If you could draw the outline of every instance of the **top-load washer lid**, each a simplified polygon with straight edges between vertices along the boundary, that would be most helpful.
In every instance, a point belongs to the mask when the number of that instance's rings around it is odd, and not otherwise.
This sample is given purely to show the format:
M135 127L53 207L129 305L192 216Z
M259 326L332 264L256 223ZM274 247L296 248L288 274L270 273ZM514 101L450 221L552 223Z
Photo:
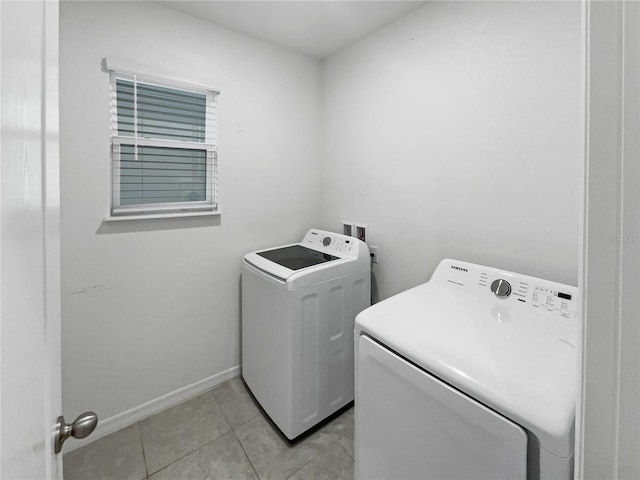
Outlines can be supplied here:
M454 260L442 260L430 281L379 303L362 312L356 319L356 332L371 337L411 362L519 424L534 434L543 449L565 459L572 454L575 407L577 339L576 288L535 278Z
M330 254L317 251L298 244L265 251L257 252L257 254L273 262L292 270L296 270L323 263L337 260L340 258Z
M309 282L317 282L333 277L370 269L370 260L368 248L365 243L353 237L315 229L310 229L300 243L262 250L246 254L243 259L245 264L257 269L273 278L286 283L292 288L297 288Z

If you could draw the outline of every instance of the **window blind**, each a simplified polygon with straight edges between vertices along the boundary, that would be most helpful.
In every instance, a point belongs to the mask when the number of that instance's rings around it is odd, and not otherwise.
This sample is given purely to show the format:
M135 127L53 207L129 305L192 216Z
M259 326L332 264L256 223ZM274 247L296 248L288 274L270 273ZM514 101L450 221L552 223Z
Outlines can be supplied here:
M205 142L205 137L207 122L206 95L129 81L117 80L117 108L118 134L122 136L137 136L145 138L158 138L199 142Z
M120 154L120 205L159 203L206 201L207 195L207 178L210 168L207 164L207 150L182 149L165 147L153 147L139 146L137 152L134 145L122 144Z
M145 212L215 210L217 206L216 153L216 92L162 85L138 77L113 74L111 83L112 161L112 215L136 214Z

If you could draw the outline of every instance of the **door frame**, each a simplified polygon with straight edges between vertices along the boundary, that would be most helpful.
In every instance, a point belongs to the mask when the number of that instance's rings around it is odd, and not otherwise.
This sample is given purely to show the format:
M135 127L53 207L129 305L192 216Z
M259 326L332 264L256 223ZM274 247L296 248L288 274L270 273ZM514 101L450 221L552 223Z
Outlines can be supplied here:
M636 2L585 0L583 6L585 54L585 131L584 187L579 286L582 296L581 351L576 421L575 479L621 479L640 478L640 381L637 374L640 369L640 235L640 164L640 4Z

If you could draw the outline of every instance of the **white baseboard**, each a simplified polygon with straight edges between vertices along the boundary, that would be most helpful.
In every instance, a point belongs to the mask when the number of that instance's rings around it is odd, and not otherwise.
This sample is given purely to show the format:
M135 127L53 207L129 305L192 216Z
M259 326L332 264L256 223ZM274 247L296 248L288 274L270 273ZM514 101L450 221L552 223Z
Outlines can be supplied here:
M96 430L88 437L80 441L70 438L65 444L65 453L72 451L153 415L209 390L227 380L240 375L240 366L236 366L227 370L174 391L155 399L103 420L99 420Z

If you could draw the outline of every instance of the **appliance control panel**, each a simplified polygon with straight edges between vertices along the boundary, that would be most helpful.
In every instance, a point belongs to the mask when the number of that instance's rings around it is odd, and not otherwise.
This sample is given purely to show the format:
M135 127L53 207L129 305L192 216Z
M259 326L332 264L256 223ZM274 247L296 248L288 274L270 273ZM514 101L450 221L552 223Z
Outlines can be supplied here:
M303 240L302 244L312 249L342 257L357 257L361 242L353 237L326 231L313 229L308 231Z
M470 294L493 298L499 303L525 306L541 313L546 312L562 318L574 318L577 314L577 288L550 281L506 271L460 261L446 259L440 263L433 275L431 281L445 285L453 289L461 289Z

